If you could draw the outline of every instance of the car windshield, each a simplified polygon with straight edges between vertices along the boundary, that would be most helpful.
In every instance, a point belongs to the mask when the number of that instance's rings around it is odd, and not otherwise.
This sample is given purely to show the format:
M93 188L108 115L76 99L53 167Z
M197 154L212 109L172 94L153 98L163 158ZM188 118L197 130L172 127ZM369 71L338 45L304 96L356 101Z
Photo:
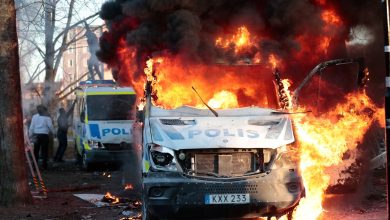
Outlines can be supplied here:
M87 112L89 120L130 120L134 119L134 107L136 96L127 94L125 95L93 95L87 96Z

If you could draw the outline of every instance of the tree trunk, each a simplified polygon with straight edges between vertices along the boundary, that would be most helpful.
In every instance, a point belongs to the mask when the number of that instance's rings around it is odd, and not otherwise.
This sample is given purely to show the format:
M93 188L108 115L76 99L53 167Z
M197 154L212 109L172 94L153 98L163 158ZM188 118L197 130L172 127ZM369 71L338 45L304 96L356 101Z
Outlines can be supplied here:
M0 4L0 98L0 190L0 205L7 206L18 204L27 204L33 202L27 181L26 160L24 150L23 123L21 100L21 92L19 66L18 53L18 44L16 30L16 18L14 0L2 0Z
M55 91L54 84L55 75L56 73L54 69L55 55L55 46L53 41L55 28L55 22L56 2L52 0L44 0L45 24L45 59L44 57L45 65L45 78L44 82L43 103L44 105L49 108L49 111L52 110L52 100L55 96L54 95Z

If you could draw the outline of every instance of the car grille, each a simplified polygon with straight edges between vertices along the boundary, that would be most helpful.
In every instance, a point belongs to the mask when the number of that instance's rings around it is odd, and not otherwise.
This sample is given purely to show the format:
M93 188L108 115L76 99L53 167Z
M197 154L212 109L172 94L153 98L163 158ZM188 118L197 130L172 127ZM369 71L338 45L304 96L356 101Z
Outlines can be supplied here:
M212 173L224 176L239 176L254 171L254 154L250 152L234 152L232 153L225 153L221 154L215 153L201 153L195 154L195 158L194 171L197 173Z
M201 192L209 194L215 194L234 193L258 193L258 185L256 184L240 184L238 183L234 184L220 183L216 184L210 183L208 184L199 186L199 192Z
M276 151L273 149L261 149L241 148L219 149L215 149L200 149L180 150L175 152L178 162L184 173L192 176L211 177L223 178L236 177L261 173L269 169L272 160L274 160Z

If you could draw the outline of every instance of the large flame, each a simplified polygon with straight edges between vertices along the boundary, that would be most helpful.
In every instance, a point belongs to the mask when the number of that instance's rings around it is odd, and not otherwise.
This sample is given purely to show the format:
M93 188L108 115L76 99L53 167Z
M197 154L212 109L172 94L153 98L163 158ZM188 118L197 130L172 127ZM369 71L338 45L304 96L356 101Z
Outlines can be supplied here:
M272 107L273 99L269 94L275 94L274 88L270 89L269 85L273 85L272 72L277 68L283 67L283 60L280 55L272 54L262 54L262 51L257 51L250 62L263 65L207 65L189 61L169 53L162 53L148 59L146 63L139 64L139 58L135 57L136 49L127 46L121 40L122 47L118 54L122 67L118 70L121 74L130 75L131 83L135 89L137 94L143 94L146 79L153 81L153 88L155 97L154 104L166 108L175 108L184 105L203 107L204 105L190 87L195 87L207 104L213 108L230 108L248 106ZM306 190L306 198L303 198L295 214L295 219L317 219L323 211L322 204L324 193L329 184L330 176L326 174L325 169L330 166L339 165L342 161L342 156L346 151L354 149L364 136L371 123L384 115L384 111L376 106L364 92L348 94L345 98L346 101L337 105L330 111L319 116L309 114L301 115L294 115L296 134L299 144L300 167ZM324 23L323 28L329 30L329 35L321 36L313 36L307 33L302 33L296 36L295 40L304 46L290 59L313 64L328 54L328 48L331 43L335 27L342 25L342 21L332 9L324 10L321 17ZM251 48L258 46L254 43L260 38L252 33L244 26L240 26L235 34L216 37L215 44L223 50L233 49L236 54L244 54ZM288 99L287 105L290 110L292 105L291 100L292 96L289 90L292 80L284 79L282 89ZM318 0L319 5L325 4L326 0ZM370 117L372 112L375 117ZM384 120L379 121L383 124Z
M299 143L300 165L306 191L306 197L301 200L297 210L296 210L294 219L304 219L306 220L317 219L323 211L322 204L324 193L329 184L330 176L325 172L325 168L342 163L342 156L349 150L354 150L362 140L371 123L375 120L384 121L380 118L383 110L376 107L365 93L351 93L346 96L347 101L338 105L332 110L320 116L307 115L303 116L295 116L296 134ZM371 115L377 112L380 114Z
M137 94L143 94L143 90L146 78L152 81L153 89L156 93L157 98L154 104L166 108L175 108L184 105L189 105L199 107L204 105L191 88L194 87L208 104L215 108L231 108L235 107L256 105L266 107L277 97L264 95L274 93L272 74L268 73L272 70L261 66L240 66L218 65L208 65L194 64L189 66L181 61L179 57L168 57L160 57L152 58L147 61L144 69L146 76L142 78L134 85ZM262 77L264 81L253 81L257 77Z
M236 33L229 37L225 36L221 37L217 37L216 41L215 42L216 46L220 47L225 49L234 48L235 53L245 52L243 51L248 50L252 47L256 46L256 42L258 42L258 37L253 35L251 35L246 26L242 26L237 29Z
M137 57L137 48L126 45L125 38L119 41L120 48L117 52L118 59L122 66L118 67L118 74L121 75L122 84L129 84L134 86L137 94L142 94L146 80L152 80L155 84L154 88L158 97L156 104L166 108L174 108L183 105L202 106L201 102L194 94L190 87L195 87L199 92L203 99L208 100L212 99L217 93L226 93L222 91L227 91L233 94L237 97L237 107L256 105L264 107L272 107L270 97L266 97L258 94L271 92L262 85L272 83L272 79L267 76L277 68L284 71L284 61L281 55L273 53L266 53L260 50L257 42L260 37L249 32L249 29L245 26L239 26L235 33L215 37L215 45L223 50L229 51L234 48L233 57L237 57L242 61L238 61L234 64L241 67L228 67L227 62L223 61L219 64L204 64L189 60L185 60L180 55L176 55L166 52L149 57ZM328 53L327 51L332 38L332 30L328 36L312 36L306 33L302 33L296 37L296 41L305 46L295 53L291 60L303 60L313 62L320 60L321 56ZM324 28L327 29L339 24L337 15L332 10L323 12ZM242 67L248 64L252 64L250 67ZM315 47L312 49L311 41ZM258 64L255 68L253 64ZM147 61L145 65L145 58Z
M294 215L294 219L317 219L323 211L322 204L324 197L324 193L330 182L330 176L324 171L328 167L341 164L343 155L346 151L355 149L374 120L384 121L380 120L384 113L383 109L377 107L364 92L350 93L345 98L346 101L336 106L330 111L319 116L307 114L294 116L294 120L296 129L296 135L299 145L299 150L300 166L306 190L306 198L303 198ZM237 95L233 92L235 86L241 86L239 79L234 77L234 74L227 74L228 78L222 83L208 84L200 72L214 69L204 66L192 66L192 68L187 70L189 78L184 77L179 79L175 82L169 81L170 85L170 90L164 90L164 84L171 76L168 74L173 71L183 71L183 67L177 65L168 59L163 59L159 58L157 63L159 68L158 76L154 85L156 90L161 92L157 103L166 107L176 107L181 105L186 102L198 107L203 107L199 100L195 99L192 91L188 89L194 82L197 82L202 94L208 99L208 105L214 108L232 108L240 106ZM283 78L282 82L283 88L281 88L286 95L288 109L291 109L292 103L292 95L289 90L292 81ZM149 60L145 72L150 75L153 67L151 65L154 61ZM218 89L218 85L227 85L220 88L231 88L229 89ZM255 103L261 106L265 103ZM251 84L245 81L244 83Z

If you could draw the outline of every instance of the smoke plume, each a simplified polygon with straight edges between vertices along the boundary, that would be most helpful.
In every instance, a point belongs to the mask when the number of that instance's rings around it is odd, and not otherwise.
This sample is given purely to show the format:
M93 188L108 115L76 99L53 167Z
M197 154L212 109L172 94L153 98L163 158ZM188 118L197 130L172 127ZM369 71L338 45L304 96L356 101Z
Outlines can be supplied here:
M169 54L180 58L184 62L193 63L212 64L221 62L235 64L246 59L253 59L256 55L262 60L267 60L271 53L283 60L282 71L289 77L299 82L306 74L312 68L318 63L326 60L357 55L364 57L371 73L371 88L369 92L376 102L382 102L377 94L381 94L384 88L382 81L384 70L382 19L379 1L361 0L357 1L353 0L339 1L335 0L321 1L317 0L305 1L271 0L265 1L247 0L243 1L225 0L208 1L204 0L191 1L169 0L116 0L105 3L102 7L101 16L107 23L110 29L100 38L100 50L97 54L100 60L108 64L114 71L114 76L121 84L131 84L139 78L142 74L146 58L161 54ZM241 53L234 54L237 45L229 45L223 49L215 44L216 37L232 34L243 24L250 33L255 33L258 37L252 46ZM123 67L123 63L118 58L118 51L124 47L134 48L135 54L133 61L136 67L130 75L129 69ZM360 53L350 53L350 44L355 42L362 33L370 36ZM323 42L326 46L323 52L318 49ZM340 17L331 17L333 12Z

